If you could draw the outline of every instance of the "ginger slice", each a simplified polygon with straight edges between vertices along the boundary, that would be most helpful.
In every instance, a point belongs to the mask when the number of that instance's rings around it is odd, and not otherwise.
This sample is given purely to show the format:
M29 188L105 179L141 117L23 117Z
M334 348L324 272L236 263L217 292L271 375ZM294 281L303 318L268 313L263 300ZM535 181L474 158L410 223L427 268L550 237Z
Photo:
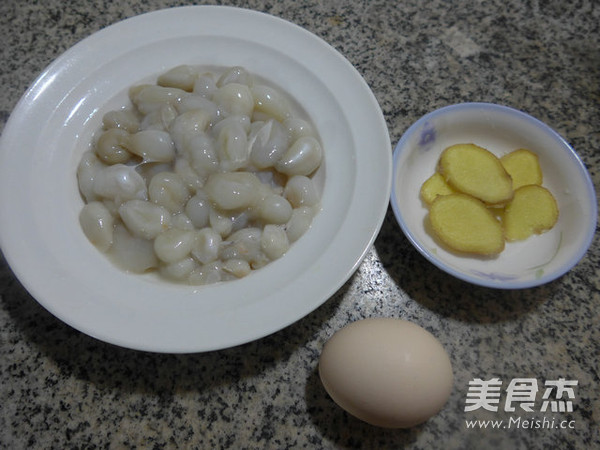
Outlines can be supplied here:
M474 144L458 144L449 147L443 151L439 161L438 170L444 177L450 186L458 191L472 196L479 199L489 205L496 205L505 203L511 199L513 195L512 179L506 171L498 158L491 152Z
M456 192L453 188L448 185L442 175L436 172L425 181L421 187L420 194L423 200L427 205L431 205L436 198L440 195L447 195Z
M552 228L558 220L559 212L556 200L550 192L544 187L537 185L525 185L516 190L513 198L510 203L506 206L503 221L507 241L523 240L534 234L539 234Z
M536 154L526 149L517 149L501 157L500 160L503 166L513 180L513 189L515 190L522 186L533 184L538 185L542 185L543 180L543 176L538 157Z
M483 202L471 196L459 193L454 193L448 195L438 196L430 207L429 218L433 230L442 242L455 251L484 255L496 255L503 251L505 245L505 241L501 223L497 220Z

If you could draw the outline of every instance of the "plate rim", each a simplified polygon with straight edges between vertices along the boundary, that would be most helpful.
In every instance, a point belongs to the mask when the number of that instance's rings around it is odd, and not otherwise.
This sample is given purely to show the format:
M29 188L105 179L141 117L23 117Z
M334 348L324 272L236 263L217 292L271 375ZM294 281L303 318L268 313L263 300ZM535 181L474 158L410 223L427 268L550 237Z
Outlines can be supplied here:
M75 44L60 55L43 70L19 100L8 119L0 140L0 160L6 161L11 139L19 131L14 129L20 122L20 117L28 114L28 108L35 108L35 98L43 95L46 88L52 86L52 78L58 71L63 70L65 64L75 64L72 60L92 42L102 41L105 36L111 36L112 31L138 27L148 21L173 20L182 15L210 12L214 14L226 16L230 14L245 16L245 21L255 18L289 29L330 55L350 73L354 81L360 84L361 95L369 99L370 112L375 113L374 120L379 128L372 133L378 133L378 138L384 142L386 148L382 148L379 165L383 171L377 175L382 187L379 197L369 202L378 205L372 210L377 211L370 220L361 238L360 251L355 249L352 260L344 263L343 276L339 275L325 288L321 289L318 299L312 299L304 306L302 314L288 317L274 325L264 327L259 331L252 332L246 331L243 337L222 340L219 344L198 342L161 346L154 343L147 345L121 337L115 338L85 327L73 321L62 308L44 299L44 292L29 273L23 261L19 261L18 251L11 241L15 236L8 236L5 231L0 230L0 246L7 262L18 279L35 300L56 317L81 332L108 343L132 349L164 353L191 353L217 350L243 344L266 336L286 327L309 314L329 299L355 272L373 243L383 223L389 202L392 174L392 148L386 122L380 107L373 93L364 79L345 57L320 37L297 25L282 18L250 9L228 6L194 5L162 9L134 16L115 23L92 34ZM7 214L0 209L0 224L8 221ZM4 187L8 181L0 181ZM1 201L6 199L0 194Z

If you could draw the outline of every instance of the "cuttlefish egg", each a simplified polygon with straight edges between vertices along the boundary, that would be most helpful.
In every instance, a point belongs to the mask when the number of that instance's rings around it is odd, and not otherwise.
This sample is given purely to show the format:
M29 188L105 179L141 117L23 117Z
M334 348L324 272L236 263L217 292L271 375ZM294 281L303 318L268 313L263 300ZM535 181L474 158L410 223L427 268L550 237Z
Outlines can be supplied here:
M453 374L450 359L440 342L430 333L416 324L403 320L388 318L373 318L356 321L336 332L323 348L319 363L319 374L326 391L339 406L355 417L376 426L388 428L407 428L423 423L442 409L450 395L453 383Z

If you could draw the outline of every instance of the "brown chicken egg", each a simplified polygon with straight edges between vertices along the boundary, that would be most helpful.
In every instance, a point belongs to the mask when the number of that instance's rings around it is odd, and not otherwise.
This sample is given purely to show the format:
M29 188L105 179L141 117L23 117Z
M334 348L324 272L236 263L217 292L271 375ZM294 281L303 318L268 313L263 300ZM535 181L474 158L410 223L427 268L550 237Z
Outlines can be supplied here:
M450 359L442 345L433 335L421 327L408 321L390 318L371 318L354 322L335 333L323 348L319 363L319 374L326 391L338 405L352 415L372 425L388 428L406 428L421 424L440 411L449 398L453 383L453 374Z

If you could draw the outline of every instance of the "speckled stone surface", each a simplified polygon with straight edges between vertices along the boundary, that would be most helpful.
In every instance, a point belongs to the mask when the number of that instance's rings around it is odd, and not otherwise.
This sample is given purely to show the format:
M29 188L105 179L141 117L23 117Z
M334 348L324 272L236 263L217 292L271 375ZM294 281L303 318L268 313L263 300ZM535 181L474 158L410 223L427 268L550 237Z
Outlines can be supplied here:
M470 286L439 271L410 246L389 211L378 237L354 276L326 303L308 316L269 337L234 348L205 354L171 355L137 352L105 344L68 327L40 306L21 286L3 259L0 263L0 449L77 448L137 449L181 448L438 449L600 449L600 245L597 235L588 253L572 271L552 283L535 289L505 292ZM270 13L305 27L338 49L359 71L371 87L385 115L393 145L418 117L441 106L466 101L489 101L521 109L551 125L573 145L588 168L598 192L600 176L600 4L593 0L560 1L516 0L397 1L257 0L218 2ZM451 357L456 378L452 395L442 411L425 424L408 430L383 430L361 423L338 408L323 390L316 368L323 344L337 330L353 320L374 316L402 317L424 326L441 340ZM0 123L3 127L17 101L45 66L73 44L111 23L140 13L189 3L183 2L126 0L116 1L0 1L1 64L0 69ZM514 378L535 378L540 383L561 378L578 381L572 412L488 412L484 410L465 412L469 380L500 378L506 385ZM508 420L514 418L539 420L543 425L535 429L467 427L466 420ZM542 418L558 426L549 430Z

